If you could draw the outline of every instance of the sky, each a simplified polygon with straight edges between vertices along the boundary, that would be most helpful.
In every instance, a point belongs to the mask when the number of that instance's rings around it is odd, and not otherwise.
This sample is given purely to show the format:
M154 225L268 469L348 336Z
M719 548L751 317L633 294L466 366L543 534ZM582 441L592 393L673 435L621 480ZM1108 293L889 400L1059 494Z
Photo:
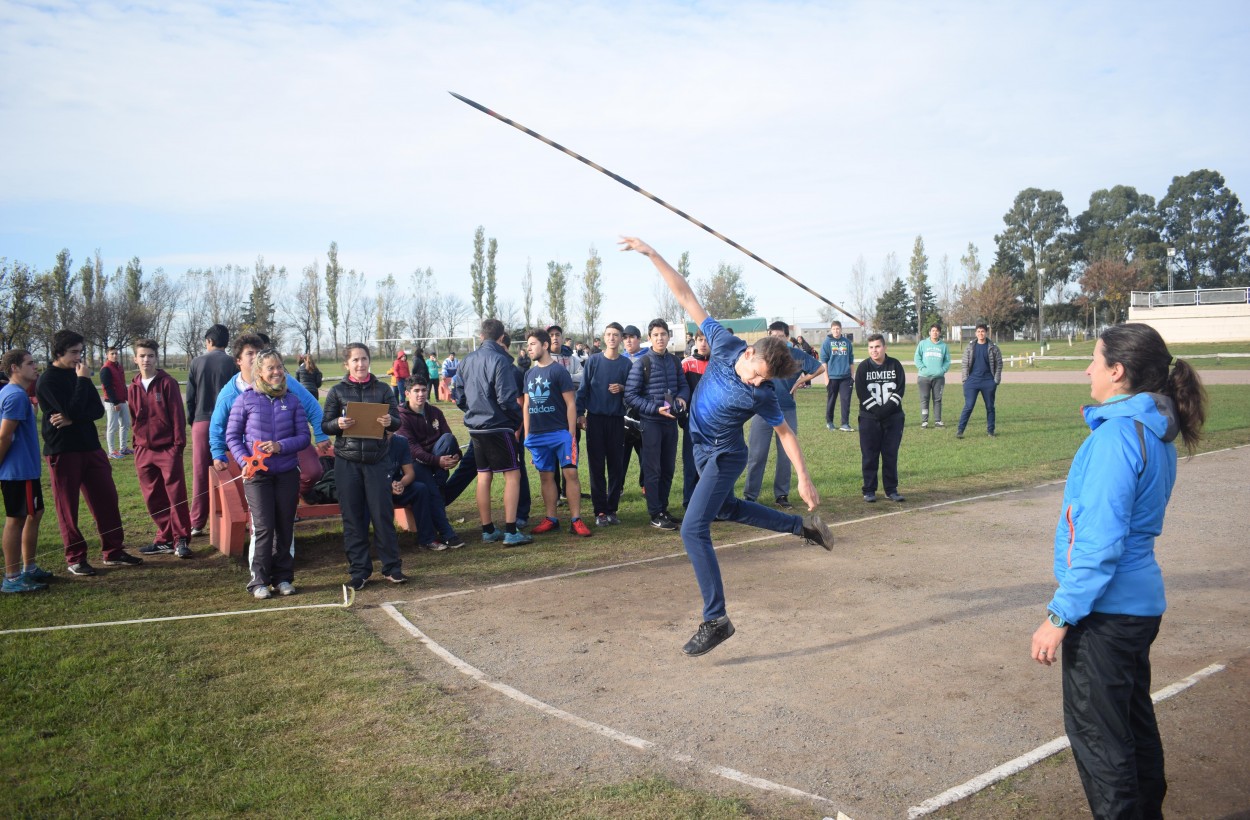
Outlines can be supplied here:
M527 264L541 302L549 260L572 264L577 279L593 246L603 259L604 321L643 324L655 314L656 272L644 258L615 250L620 234L641 236L673 263L688 250L694 278L706 277L722 262L740 266L759 315L815 322L820 305L813 297L685 220L567 156L453 99L453 90L535 130L610 169L723 233L843 307L852 308L851 269L861 255L874 279L892 252L905 272L917 234L923 237L933 279L946 256L953 272L971 242L988 266L1005 211L1024 188L1058 189L1075 217L1095 191L1122 183L1162 199L1172 178L1203 168L1218 170L1243 201L1250 193L1250 93L1250 5L1240 2L711 2L707 3L549 2L86 2L0 2L0 256L45 269L68 247L76 268L99 248L108 271L138 255L146 271L252 264L259 255L296 275L337 241L341 264L376 280L430 266L440 289L468 297L475 228L498 240L498 299L519 305Z

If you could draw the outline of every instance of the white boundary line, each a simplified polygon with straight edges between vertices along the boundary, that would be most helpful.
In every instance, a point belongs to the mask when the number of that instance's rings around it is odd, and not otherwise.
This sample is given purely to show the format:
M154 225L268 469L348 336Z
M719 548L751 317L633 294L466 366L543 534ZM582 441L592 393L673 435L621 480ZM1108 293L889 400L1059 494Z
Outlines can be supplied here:
M543 714L639 750L659 752L680 763L701 766L707 772L732 781L759 789L824 803L833 803L828 798L744 773L734 769L713 764L704 764L689 755L664 750L655 743L588 720L543 702L491 677L481 670L458 657L426 635L391 604L386 602L380 606L393 620L436 655L461 673L510 698Z
M144 624L197 619L256 614L266 614L287 611L326 608L337 608L344 609L351 606L355 598L354 592L343 586L343 603L300 605L259 609L220 612L100 622L0 630L0 636L17 634L45 632L113 626Z
M962 784L924 801L919 805L908 809L909 820L924 816L972 795L1051 756L1069 748L1070 742L1066 734L1040 746L1025 754L986 772ZM1187 677L1160 690L1152 695L1152 702L1157 703L1167 699L1187 689L1201 680L1225 669L1225 665L1216 663L1209 666Z

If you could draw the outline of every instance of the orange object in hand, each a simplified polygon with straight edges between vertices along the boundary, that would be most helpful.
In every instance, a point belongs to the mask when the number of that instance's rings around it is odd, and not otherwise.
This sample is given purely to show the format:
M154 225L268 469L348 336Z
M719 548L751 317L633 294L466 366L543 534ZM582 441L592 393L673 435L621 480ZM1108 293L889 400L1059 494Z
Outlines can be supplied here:
M245 460L242 466L242 474L245 479L253 478L256 473L269 470L265 461L270 457L271 453L264 452L260 450L261 441L255 441L252 455Z

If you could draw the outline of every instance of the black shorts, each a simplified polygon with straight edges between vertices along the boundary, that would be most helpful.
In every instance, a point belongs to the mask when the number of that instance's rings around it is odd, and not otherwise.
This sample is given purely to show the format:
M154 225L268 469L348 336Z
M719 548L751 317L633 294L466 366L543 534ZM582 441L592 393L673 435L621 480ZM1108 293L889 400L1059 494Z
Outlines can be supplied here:
M504 432L471 432L470 437L474 450L474 457L478 472L502 473L520 469L519 445L514 436Z
M29 480L6 480L0 481L0 492L3 496L6 518L25 518L43 510L44 505L40 480L35 479Z

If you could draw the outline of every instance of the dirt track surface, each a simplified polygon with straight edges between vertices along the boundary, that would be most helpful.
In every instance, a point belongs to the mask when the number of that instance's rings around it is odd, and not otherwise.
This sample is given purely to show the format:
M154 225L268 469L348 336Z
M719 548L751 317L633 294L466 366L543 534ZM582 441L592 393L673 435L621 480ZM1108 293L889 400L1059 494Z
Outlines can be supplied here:
M699 788L747 797L768 817L906 817L909 808L1063 735L1059 667L1041 667L1028 658L1029 640L1053 591L1050 545L1063 487L1058 484L927 510L921 493L904 505L865 507L870 517L835 527L839 542L832 555L787 536L722 550L720 558L736 635L704 658L690 659L679 651L699 621L699 595L685 556L398 606L398 610L436 643L492 679L575 716L655 744L644 751L546 714L465 676L406 634L380 610L368 612L369 620L428 677L461 699L474 714L481 741L497 765L556 780L612 780L656 772ZM1168 587L1169 609L1152 653L1155 691L1218 662L1230 666L1159 706L1172 789L1166 807L1172 816L1225 817L1250 808L1247 656L1250 651L1250 558L1240 502L1250 497L1250 447L1183 461L1158 552ZM1074 769L1061 760L1041 764L1009 784L933 817L1082 816L1085 810ZM815 796L803 799L743 785L708 771L719 765ZM714 532L718 546L761 535L758 531L720 526Z

